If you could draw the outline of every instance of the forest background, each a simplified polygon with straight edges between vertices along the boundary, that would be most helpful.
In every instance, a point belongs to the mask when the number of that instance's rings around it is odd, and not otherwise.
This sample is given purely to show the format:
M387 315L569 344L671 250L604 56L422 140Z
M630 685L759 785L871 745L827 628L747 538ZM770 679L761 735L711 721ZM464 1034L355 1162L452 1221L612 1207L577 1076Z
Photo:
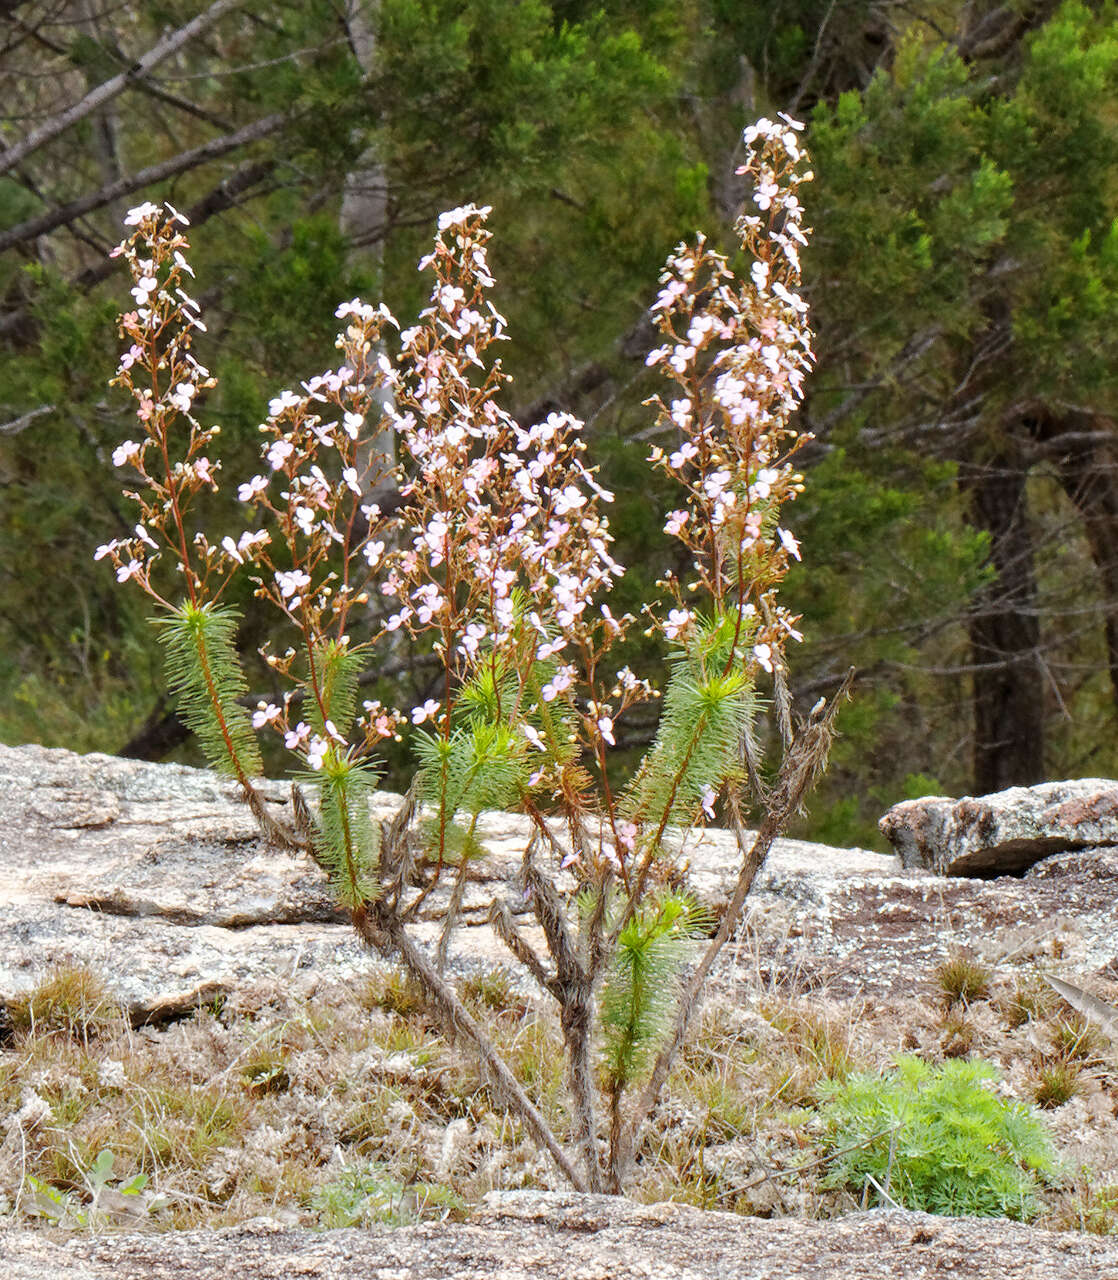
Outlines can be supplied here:
M836 689L850 663L860 671L829 776L816 795L804 830L832 842L875 843L875 818L896 799L927 793L976 794L1057 776L1113 776L1118 768L1118 350L1118 11L1113 4L906 0L300 0L290 3L0 0L0 409L0 739L202 763L166 699L155 637L140 599L122 591L91 551L135 523L110 456L129 431L130 406L106 385L118 362L115 317L128 299L125 272L108 258L128 206L166 198L190 217L198 291L209 326L195 350L221 380L201 416L221 423L225 479L207 526L236 528L234 481L253 475L268 397L330 364L337 303L358 294L410 317L424 302L416 267L440 210L468 202L493 205L495 301L510 321L508 406L523 423L560 408L584 415L606 483L618 494L612 520L627 574L614 604L635 612L672 556L661 514L675 503L643 463L653 438L650 306L666 252L698 228L729 249L742 195L733 176L743 124L780 110L804 119L816 180L804 193L815 235L803 268L819 359L799 425L816 437L800 456L809 484L788 518L805 551L783 597L804 619L805 642L790 654L792 691L803 707ZM367 696L408 707L424 702L436 669L407 639L366 673ZM635 713L618 726L618 767L653 735L655 719ZM249 610L239 641L248 656L267 638L264 619ZM664 659L650 639L630 655L638 674L655 674ZM253 695L273 696L268 668L256 664ZM389 785L404 777L404 747L387 761Z

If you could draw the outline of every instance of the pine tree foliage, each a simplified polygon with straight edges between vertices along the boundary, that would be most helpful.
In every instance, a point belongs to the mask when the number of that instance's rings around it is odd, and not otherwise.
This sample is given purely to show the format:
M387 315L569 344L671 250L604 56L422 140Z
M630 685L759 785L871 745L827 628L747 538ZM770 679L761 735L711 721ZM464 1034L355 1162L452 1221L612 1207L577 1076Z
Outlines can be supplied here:
M247 711L236 700L249 690L234 643L240 616L236 610L207 603L196 607L188 602L153 621L162 631L168 685L182 718L197 736L207 761L214 769L229 774L255 777L263 773L259 748Z
M313 668L321 694L321 705L314 703L308 706L308 718L318 733L326 735L325 720L329 719L340 733L348 733L356 714L359 680L366 658L360 649L353 649L332 639L314 646Z
M474 816L484 809L509 808L519 797L527 781L527 764L522 740L509 725L472 716L466 724L455 727L447 738L431 733L416 735L415 748L421 764L421 795L425 803L435 806L446 823L451 822L455 814L465 811Z
M377 895L376 873L379 850L378 831L371 817L370 800L377 783L377 772L368 760L359 761L328 752L321 770L304 776L318 790L320 802L314 841L317 858L329 874L332 887L342 903L354 910Z
M519 684L515 674L504 671L493 661L482 666L458 692L456 710L465 719L482 719L495 721L511 711L518 702Z
M739 658L750 629L739 629L731 615L700 625L692 642L673 657L657 736L649 756L622 799L626 814L656 828L691 825L708 789L716 791L738 769L742 737L749 732L756 712L756 694Z
M618 936L617 946L600 1000L600 1021L603 1035L602 1056L610 1087L616 1094L644 1070L668 1030L678 996L678 976L689 951L689 944L710 925L707 915L689 895L668 892L634 914Z

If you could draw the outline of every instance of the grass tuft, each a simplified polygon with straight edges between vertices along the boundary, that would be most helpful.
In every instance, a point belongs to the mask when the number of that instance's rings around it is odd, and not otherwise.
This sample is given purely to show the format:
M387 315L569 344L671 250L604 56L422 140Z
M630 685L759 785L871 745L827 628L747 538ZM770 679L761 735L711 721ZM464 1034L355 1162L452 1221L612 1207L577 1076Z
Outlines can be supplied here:
M956 1004L967 1005L988 998L991 970L969 952L958 951L938 966L935 973L936 982L949 1008Z
M1052 1110L1062 1106L1081 1092L1081 1068L1072 1061L1065 1059L1058 1059L1054 1062L1038 1064L1037 1077L1033 1095L1036 1105L1045 1110Z
M123 1012L110 995L104 981L89 968L79 965L59 965L41 982L25 996L18 997L7 1006L14 1029L30 1034L58 1034L84 1044L121 1024Z

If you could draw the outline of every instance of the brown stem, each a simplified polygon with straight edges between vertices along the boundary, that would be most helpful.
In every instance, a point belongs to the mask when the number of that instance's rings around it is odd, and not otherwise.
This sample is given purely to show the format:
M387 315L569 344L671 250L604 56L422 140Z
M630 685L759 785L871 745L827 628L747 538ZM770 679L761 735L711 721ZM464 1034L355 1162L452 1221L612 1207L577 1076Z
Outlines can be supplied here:
M619 1190L629 1171L638 1140L680 1050L698 1004L698 996L718 956L739 923L745 901L772 846L788 824L826 764L834 734L834 719L854 677L851 669L832 703L808 726L786 755L761 828L750 846L741 818L738 791L732 789L729 796L733 832L743 858L734 893L704 954L682 989L672 1033L657 1057L650 1078L640 1096L626 1133L611 1155L611 1181Z
M436 952L436 968L441 975L445 972L451 937L460 912L468 875L469 853L469 840L463 847ZM472 837L477 819L475 814L470 831Z
M398 916L379 901L365 903L354 915L354 924L363 941L383 954L398 951L407 969L417 980L450 1032L461 1034L472 1043L493 1085L509 1107L520 1118L539 1146L545 1149L576 1191L587 1191L587 1184L562 1148L546 1119L530 1100L483 1030L442 976L438 974L421 950L408 936Z

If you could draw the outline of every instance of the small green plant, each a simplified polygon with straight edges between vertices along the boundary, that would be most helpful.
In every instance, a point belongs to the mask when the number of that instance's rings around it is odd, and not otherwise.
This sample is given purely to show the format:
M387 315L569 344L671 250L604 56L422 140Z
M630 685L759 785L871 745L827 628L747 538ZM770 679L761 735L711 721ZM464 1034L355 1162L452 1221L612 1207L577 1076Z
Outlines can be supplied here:
M1039 1064L1037 1071L1037 1080L1034 1092L1034 1099L1038 1107L1045 1110L1055 1109L1065 1104L1081 1091L1081 1068L1071 1060L1058 1059L1053 1062Z
M438 1184L418 1183L407 1185L393 1177L377 1164L366 1163L345 1169L335 1179L318 1187L310 1196L309 1205L319 1216L321 1225L327 1229L367 1226L379 1223L400 1226L426 1218L444 1220L452 1216L463 1216L467 1208L465 1201L447 1187Z
M286 1090L290 1084L290 1078L287 1070L286 1059L282 1053L265 1051L253 1056L245 1065L241 1072L241 1078L249 1092L254 1094L277 1093Z
M968 952L959 951L939 965L936 971L937 984L949 1007L957 1003L967 1005L981 999L986 999L989 994L990 969Z
M1088 1179L1081 1186L1074 1225L1079 1229L1097 1235L1118 1235L1118 1184L1093 1185Z
M130 1178L112 1183L116 1155L110 1150L102 1150L82 1176L83 1189L89 1194L88 1204L74 1191L64 1189L28 1174L25 1180L26 1189L21 1198L22 1211L30 1216L42 1218L54 1225L69 1228L102 1225L107 1222L129 1222L158 1211L168 1203L165 1197L144 1194L149 1180L146 1174L138 1173Z
M1029 1221L1038 1211L1039 1180L1053 1176L1058 1168L1045 1126L1027 1106L999 1098L988 1085L998 1077L992 1065L976 1060L952 1060L936 1067L914 1056L904 1056L886 1076L860 1072L844 1082L823 1086L825 1102L820 1111L823 1151L834 1158L823 1185L849 1188L861 1194L872 1187L883 1202L893 1201L907 1208L950 1216L1008 1217Z

